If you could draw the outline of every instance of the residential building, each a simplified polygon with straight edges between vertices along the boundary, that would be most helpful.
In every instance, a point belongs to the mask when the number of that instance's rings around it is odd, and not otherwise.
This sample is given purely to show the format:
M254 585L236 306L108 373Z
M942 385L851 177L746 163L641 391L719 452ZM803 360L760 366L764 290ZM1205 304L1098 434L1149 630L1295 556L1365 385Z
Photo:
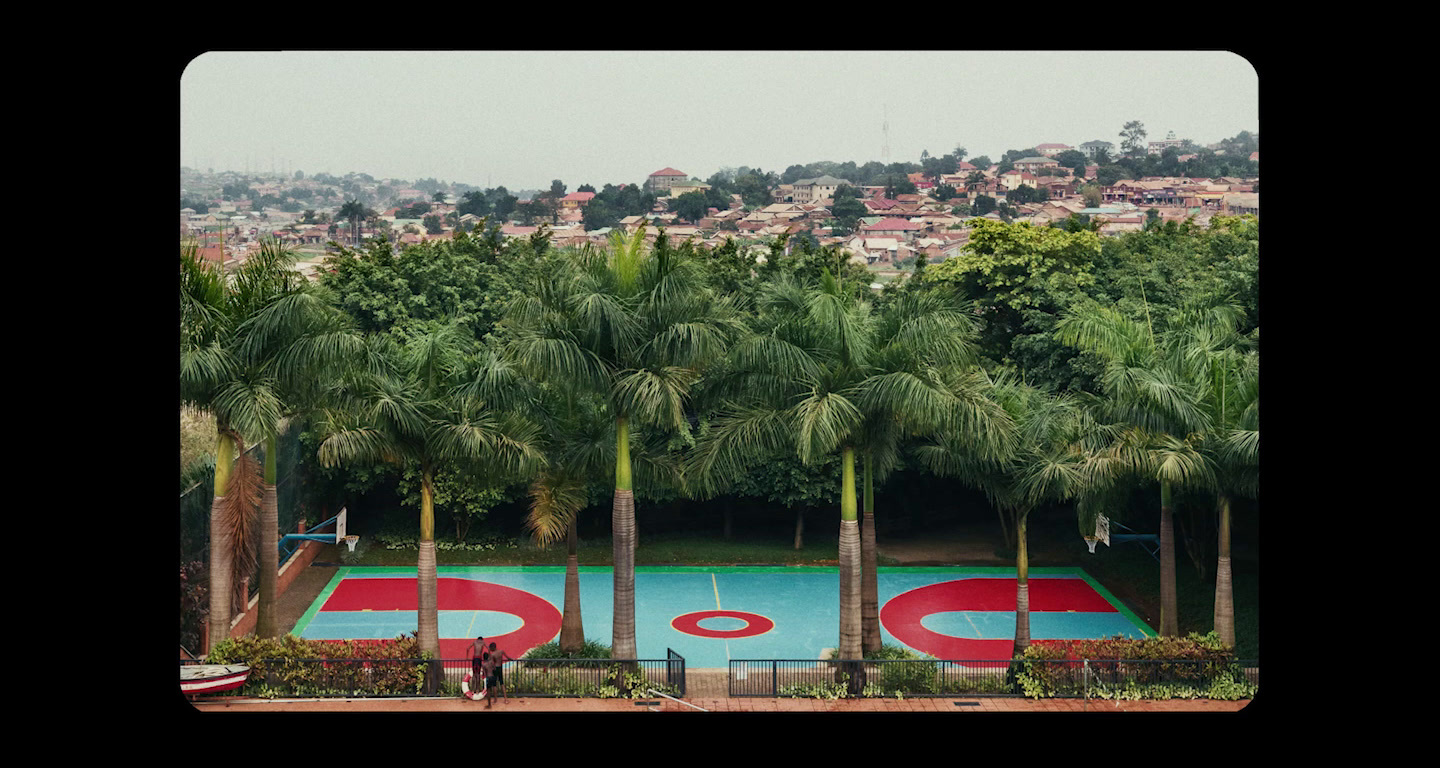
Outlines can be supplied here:
M590 192L574 192L562 197L560 201L562 208L571 209L577 209L582 208L594 198L596 193Z
M1051 158L1047 157L1036 156L1023 158L1014 161L1013 166L1015 169L1032 173L1038 173L1043 169L1059 167L1059 163Z
M1115 155L1115 148L1112 142L1096 140L1083 143L1080 146L1080 150L1089 158L1095 158L1100 151L1104 150L1112 159Z
M866 238L875 237L885 238L892 237L909 242L923 229L921 225L902 218L890 217L865 226L860 230Z
M1065 151L1075 149L1072 147L1064 144L1054 143L1045 143L1034 147L1043 157L1052 158L1056 155Z
M650 174L647 180L647 185L651 191L670 190L674 185L686 183L690 179L686 173L667 167Z
M1180 147L1185 144L1185 140L1177 139L1173 131L1170 131L1164 140L1148 142L1148 154L1161 154L1167 147Z
M710 189L710 185L703 182L688 179L684 179L673 184L669 188L671 197L677 197L692 192L705 192Z
M816 178L796 180L791 186L790 199L796 203L813 203L830 199L840 185L853 185L847 180L837 178L827 175Z

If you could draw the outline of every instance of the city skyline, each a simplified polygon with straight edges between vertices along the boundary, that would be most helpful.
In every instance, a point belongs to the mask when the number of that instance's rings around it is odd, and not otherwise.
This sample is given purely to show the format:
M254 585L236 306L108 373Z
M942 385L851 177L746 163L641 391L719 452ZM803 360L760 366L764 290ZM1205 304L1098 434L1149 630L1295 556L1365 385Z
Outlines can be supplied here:
M190 62L180 77L180 165L205 170L263 173L367 173L377 178L431 179L486 188L545 189L557 178L573 190L583 184L639 183L666 166L703 180L724 168L747 166L780 173L792 165L819 162L919 161L922 151L940 157L963 145L970 158L1043 144L1104 140L1119 145L1123 123L1139 119L1153 142L1170 133L1204 147L1247 130L1258 134L1259 76L1244 57L1224 51L1047 52L801 51L596 51L409 52L271 51L204 53Z

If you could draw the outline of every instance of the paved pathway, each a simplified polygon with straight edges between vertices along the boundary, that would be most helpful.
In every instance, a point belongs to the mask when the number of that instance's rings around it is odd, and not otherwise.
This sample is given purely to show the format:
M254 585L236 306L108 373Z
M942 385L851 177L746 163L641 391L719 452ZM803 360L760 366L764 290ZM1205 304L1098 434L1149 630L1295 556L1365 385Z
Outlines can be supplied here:
M835 700L777 698L713 698L689 697L682 703L661 698L640 700L557 698L512 698L507 702L499 699L488 709L484 703L459 699L357 699L301 700L221 699L193 704L200 712L478 712L492 713L670 712L743 712L754 713L837 712L952 713L977 712L1238 712L1251 703L1247 700L1231 702L1202 700L1140 701L1109 702L1100 700L997 698L951 699L938 698Z

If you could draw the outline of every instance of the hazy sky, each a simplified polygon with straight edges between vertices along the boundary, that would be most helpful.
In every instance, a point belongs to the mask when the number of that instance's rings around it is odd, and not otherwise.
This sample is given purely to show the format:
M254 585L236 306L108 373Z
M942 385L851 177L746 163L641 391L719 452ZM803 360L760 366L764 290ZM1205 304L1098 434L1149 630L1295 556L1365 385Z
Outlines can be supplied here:
M971 158L1052 142L1075 146L1097 138L1117 144L1123 123L1139 119L1153 141L1170 133L1203 145L1259 128L1259 75L1244 57L1224 51L1046 52L589 51L399 52L208 52L191 61L180 77L180 165L206 169L260 172L367 173L377 178L436 179L511 190L547 188L558 178L572 191L582 184L637 183L669 166L703 180L724 167L748 166L781 173L789 166L824 160L865 162L884 159L888 128L888 160L918 162L922 150L939 157L963 145Z

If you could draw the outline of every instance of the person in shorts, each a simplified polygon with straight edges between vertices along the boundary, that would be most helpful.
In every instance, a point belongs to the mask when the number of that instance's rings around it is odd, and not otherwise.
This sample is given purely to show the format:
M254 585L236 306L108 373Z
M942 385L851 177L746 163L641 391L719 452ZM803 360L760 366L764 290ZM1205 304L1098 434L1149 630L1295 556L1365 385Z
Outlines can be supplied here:
M499 692L508 703L508 696L504 691L503 673L502 666L504 662L513 660L505 651L497 649L495 642L491 642L488 647L488 652L483 663L487 671L486 684L491 694ZM487 695L487 708L493 705L493 695Z
M488 654L483 637L477 637L470 645L468 649L472 659L472 674L471 679L473 684L481 684L486 678L484 664L485 658Z

